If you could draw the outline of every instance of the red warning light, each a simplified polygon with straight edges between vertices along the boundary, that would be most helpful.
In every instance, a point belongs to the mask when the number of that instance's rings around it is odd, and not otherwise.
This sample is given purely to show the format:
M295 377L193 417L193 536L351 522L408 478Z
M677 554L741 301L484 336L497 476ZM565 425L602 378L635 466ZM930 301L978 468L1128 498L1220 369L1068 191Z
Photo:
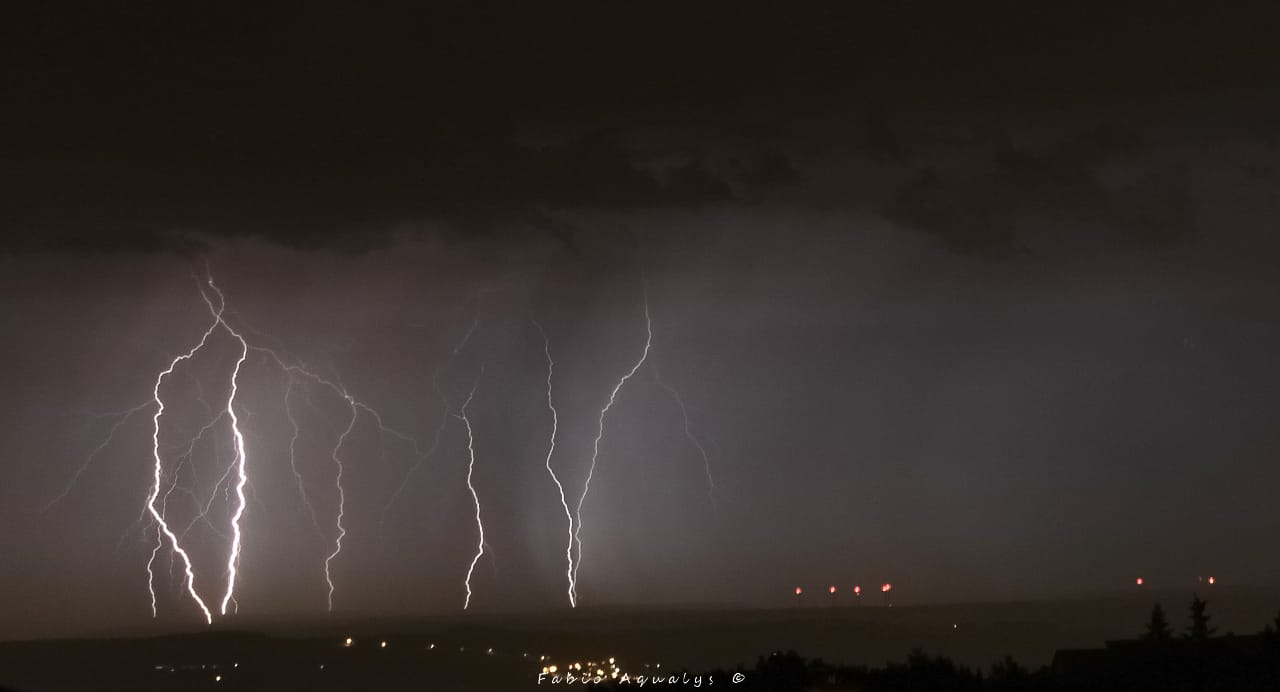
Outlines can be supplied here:
M797 586L794 591L796 596L800 596L803 592L803 590L801 587Z
M889 583L884 583L881 587L881 591L886 593L892 590L892 585Z
M853 588L853 592L855 596L860 596L862 591L860 585L855 585Z
M837 587L833 585L829 587L829 593L833 595L837 593Z
M1144 579L1140 577L1137 577L1135 581L1136 585L1141 586L1144 584Z
M1213 585L1216 581L1214 577L1210 576L1207 581L1209 585Z

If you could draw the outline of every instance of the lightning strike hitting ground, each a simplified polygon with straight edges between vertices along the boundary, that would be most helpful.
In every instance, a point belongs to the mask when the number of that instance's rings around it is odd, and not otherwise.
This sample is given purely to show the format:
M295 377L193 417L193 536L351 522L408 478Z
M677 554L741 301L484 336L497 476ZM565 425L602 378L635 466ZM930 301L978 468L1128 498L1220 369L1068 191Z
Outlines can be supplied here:
M153 462L153 483L146 502L147 509L158 528L158 532L168 538L172 549L183 561L186 580L186 589L203 614L207 623L212 624L212 613L195 588L195 575L190 556L181 546L177 535L173 532L156 506L156 501L160 493L163 470L159 439L162 418L165 408L160 389L165 379L184 361L191 359L207 342L220 323L220 315L215 312L215 319L206 330L197 345L186 353L177 357L157 376L153 389L153 398L156 408L153 418L152 450ZM158 540L157 546L147 564L148 582L153 617L157 615L157 605L154 583L153 563L162 541Z
M235 469L237 477L235 487L237 503L231 519L232 543L227 565L227 583L220 609L220 614L225 615L229 604L233 599L238 571L242 542L242 532L240 523L246 508L245 487L248 481L247 470L247 461L244 439L235 410L235 401L238 390L238 380L241 369L248 355L248 345L244 338L222 319L222 307L226 306L224 296L209 276L208 285L219 297L219 307L216 311L203 290L201 293L216 321L239 342L241 351L232 372L230 391L227 402L226 410L231 422L231 427L235 444Z
M419 455L417 462L406 472L396 490L391 496L381 512L380 525L384 525L388 514L407 486L410 480L427 460L433 457L440 444L445 427L452 416L452 405L440 382L440 378L450 367L456 358L466 347L479 325L479 317L474 317L468 329L458 343L453 347L447 360L434 371L432 377L433 388L442 403L442 414L434 434L432 443L424 454Z
M483 375L483 366L467 398L459 410L457 417L464 424L467 435L467 444L469 456L468 471L466 481L467 486L472 496L475 508L475 516L478 533L477 551L468 568L464 584L466 591L466 596L464 602L464 610L468 608L472 595L471 578L477 563L484 553L486 543L478 494L473 484L475 458L473 430L468 416L467 409L473 398L480 379Z
M552 417L552 428L549 447L545 463L546 468L558 491L560 500L567 520L567 545L566 550L568 590L568 596L571 607L576 607L576 594L573 564L574 527L573 516L569 508L563 486L551 465L551 460L555 450L558 427L558 414L552 400L552 380L555 364L549 351L549 339L542 327L536 320L531 320L544 340L544 353L547 364L547 405Z
M576 604L577 597L576 588L578 571L582 560L582 546L580 535L582 524L582 507L589 492L590 484L597 463L599 452L599 446L604 434L604 427L606 415L613 406L620 391L625 384L644 364L649 354L652 343L652 323L649 308L647 288L644 293L644 311L646 327L646 341L640 358L628 372L620 379L611 392L609 399L599 415L597 435L594 440L591 461L581 495L577 503L574 531L574 540L577 550L577 556L572 568L572 600Z
M215 534L230 541L226 565L226 586L217 609L222 616L238 607L235 595L244 543L243 522L252 485L242 422L251 415L237 400L241 377L251 352L260 353L280 368L289 378L284 397L285 413L293 428L290 443L290 464L302 499L318 532L324 535L296 462L295 450L300 430L292 408L292 397L297 379L304 379L330 390L347 404L351 414L346 428L329 454L335 465L338 499L333 550L324 557L324 577L328 590L328 606L332 611L335 588L331 573L331 563L341 553L344 536L345 494L342 485L344 470L340 452L362 412L371 415L381 435L389 435L407 444L420 462L430 455L423 452L414 438L386 425L380 413L351 395L345 387L308 369L300 361L284 359L276 349L251 344L243 333L257 333L247 328L243 332L229 323L225 296L210 275L198 282L198 290L212 319L193 348L171 360L156 376L149 400L132 408L102 416L115 418L105 438L81 463L63 490L44 507L45 512L67 497L94 459L114 441L117 432L132 416L149 407L154 407L151 438L152 477L140 520L148 518L156 528L156 542L147 561L148 589L153 617L158 615L158 602L155 587L155 561L167 543L183 567L183 588L195 603L207 623L212 623L214 612L197 587L195 570L190 553L182 546L186 534L201 521ZM170 475L165 473L166 448L159 443L166 407L161 390L168 378L209 344L210 338L220 329L230 336L239 348L230 375L230 386L225 406L188 441ZM198 443L225 418L229 423L235 456L204 500L194 490L179 483L179 476L185 468L198 483L192 459ZM196 507L195 515L181 532L175 531L166 518L166 506L175 491L190 497ZM220 491L231 508L229 537L217 529L207 518ZM212 415L197 378L191 377L197 389L197 398Z
M229 545L225 566L225 589L216 605L219 616L239 608L236 593L246 535L243 526L253 488L244 424L252 415L238 399L250 354L259 354L287 376L282 408L290 424L289 462L300 498L319 536L326 536L297 459L297 447L302 428L294 410L295 387L302 381L326 389L343 401L350 415L328 454L335 468L336 509L332 527L332 549L324 553L323 570L328 610L333 611L336 592L332 569L347 537L343 453L364 412L372 418L384 440L388 435L406 444L417 459L383 509L383 521L417 469L435 454L450 418L461 421L467 435L468 462L466 484L474 505L477 534L476 550L466 569L464 610L469 608L473 593L471 581L480 558L494 555L486 540L478 491L475 484L476 457L474 431L468 412L484 373L482 366L463 404L455 410L439 380L475 333L480 320L476 319L431 379L445 409L432 444L424 453L416 439L386 425L380 413L354 397L337 378L322 377L286 351L254 344L247 338L272 338L228 320L227 299L210 274L197 285L211 319L197 343L156 375L149 401L116 413L105 439L83 460L65 488L45 506L46 510L66 498L96 457L112 444L118 431L137 413L152 406L152 477L141 516L156 526L156 539L146 565L153 618L158 612L155 561L168 544L171 573L180 563L183 575L181 586L211 625L215 613L201 593L191 555L183 545L187 535L200 521ZM654 380L672 396L680 410L686 438L701 456L713 506L715 487L708 451L694 432L682 395L662 378L656 364L650 362L653 329L647 290L643 302L646 338L638 360L617 381L599 413L589 468L574 509L553 464L559 433L559 418L552 391L556 364L550 352L550 338L537 320L531 320L543 340L546 367L546 404L553 423L544 465L557 490L566 519L566 564L567 594L572 608L578 604L578 573L583 558L582 513L599 458L606 420L627 382L647 363L653 366ZM209 419L185 445L162 447L160 439L167 409L162 389L174 373L190 376ZM237 347L225 403L215 409L205 401L200 381L183 366L205 348L216 332L223 331ZM233 453L220 478L206 494L201 491L194 458L198 444L225 419L228 423ZM181 532L170 525L166 511L173 493L187 496L197 509ZM220 494L229 509L229 529L225 534L209 519ZM176 462L166 474L166 457ZM222 458L215 437L213 455ZM184 473L190 476L190 486L183 483ZM258 509L266 510L254 494Z
M358 418L358 411L357 404L354 399L347 397L347 401L351 407L351 415L347 427L339 437L331 453L331 457L336 467L336 478L335 483L338 495L338 509L335 522L336 528L336 534L333 551L326 558L324 564L325 579L328 587L327 603L329 612L333 611L333 599L335 588L331 573L331 564L341 551L342 547L342 540L346 534L343 520L345 513L345 492L342 482L344 467L339 455L341 448L352 431Z
M332 562L341 552L346 532L343 522L345 515L345 490L341 482L345 471L340 455L341 448L353 430L361 412L367 413L373 420L381 435L389 435L407 444L420 461L430 453L421 451L418 441L410 436L386 425L378 411L357 399L340 384L317 374L298 364L291 364L283 360L276 351L264 347L250 346L251 350L263 353L289 375L305 378L328 389L341 398L351 410L347 427L338 439L330 455L336 470L336 483L338 495L338 504L335 522L334 550L325 556L323 573L328 590L327 607L332 612L335 589L331 571ZM296 465L293 470L297 476ZM292 459L292 445L291 441L291 463Z

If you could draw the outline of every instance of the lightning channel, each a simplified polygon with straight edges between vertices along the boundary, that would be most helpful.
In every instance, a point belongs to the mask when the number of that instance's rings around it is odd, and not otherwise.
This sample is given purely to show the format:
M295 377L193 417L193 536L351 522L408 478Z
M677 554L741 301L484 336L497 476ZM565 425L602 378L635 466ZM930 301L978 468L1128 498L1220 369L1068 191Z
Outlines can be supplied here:
M236 498L236 504L230 521L232 541L228 557L226 574L227 582L220 608L220 614L226 615L229 604L233 599L239 568L239 563L243 541L243 534L240 523L245 512L247 503L245 487L248 482L247 467L247 457L244 438L235 409L235 403L238 392L240 371L248 356L249 346L245 338L223 319L222 312L225 305L225 297L210 275L206 281L208 288L218 296L218 304L216 308L204 290L199 291L215 320L215 324L220 326L238 342L241 350L231 374L231 384L225 410L230 420L235 454L233 464L236 477L234 487Z
M334 560L342 552L342 541L347 533L343 523L345 516L345 490L342 484L345 469L340 454L341 448L353 430L361 412L366 413L373 421L381 436L390 436L406 444L412 452L420 461L430 453L423 451L417 439L386 424L380 412L352 395L341 383L327 378L309 369L303 363L286 361L277 351L267 347L252 345L248 349L260 353L273 362L291 378L305 379L329 390L345 402L351 413L347 427L341 435L331 452L330 457L336 467L336 481L339 504L335 521L334 549L326 555L323 568L324 579L328 589L327 606L331 613L336 588L332 575L331 567ZM288 408L287 413L294 428L294 436L291 442L291 460L300 491L309 506L293 454L293 447L297 434L297 424Z
M153 389L153 399L155 406L152 435L153 481L146 503L146 507L158 529L158 544L147 565L148 582L153 618L157 613L157 603L154 585L154 571L152 566L161 541L159 535L168 538L172 550L181 557L184 567L186 589L203 614L207 624L212 624L212 613L195 588L195 575L190 556L180 544L179 539L166 522L162 513L155 505L161 489L163 465L160 449L159 436L165 405L160 393L163 382L182 362L189 360L205 345L220 323L220 312L215 310L215 318L194 347L186 353L174 358L167 367L158 374ZM206 296L205 301L212 307Z
M354 427L358 418L358 411L356 401L348 396L347 401L351 407L351 414L347 427L339 437L331 453L331 457L336 467L336 478L335 483L338 496L338 509L335 522L336 532L333 551L326 557L324 565L324 574L328 589L328 610L332 613L335 588L331 573L331 563L340 553L342 549L342 540L347 535L343 522L345 511L345 492L342 482L344 467L339 455L341 449Z
M481 518L481 509L477 491L473 483L475 461L474 438L472 427L467 410L473 398L480 379L483 375L483 366L467 398L460 408L456 417L464 424L467 435L467 442L469 458L466 484L473 499L475 510L475 518L478 532L477 551L472 559L467 571L464 583L466 591L463 610L468 608L472 595L471 578L477 563L484 553L486 543L483 525Z
M707 481L707 496L714 509L716 503L715 498L716 487L707 451L699 439L692 431L689 415L683 398L677 390L663 379L656 361L651 361L650 366L657 384L669 393L676 403L681 414L685 436L697 451L701 457Z
M105 415L116 418L103 441L89 453L59 494L52 498L41 510L41 514L46 513L68 496L97 456L107 449L114 440L115 433L137 413L153 405L155 400L148 400L132 408Z
M294 415L291 402L295 380L290 376L284 397L285 413L290 423L292 432L289 445L289 455L290 467L295 479L297 488L300 498L308 512L313 526L318 534L323 538L323 531L320 526L316 510L306 490L303 477L297 465L296 452L296 446L300 432L300 427Z
M542 326L535 320L531 320L544 340L544 354L547 365L547 406L552 416L552 428L549 447L546 457L545 464L547 471L557 488L561 504L567 520L567 544L566 551L568 588L567 593L571 607L576 607L575 579L573 557L574 535L574 520L567 501L564 489L551 464L556 445L556 438L558 430L558 414L553 402L552 393L552 381L555 364L550 352L549 338Z
M273 361L287 374L309 380L331 391L345 402L350 411L348 426L340 436L330 455L336 469L336 483L339 503L335 524L334 548L325 558L323 571L328 593L327 602L328 608L331 612L336 588L332 576L331 567L334 560L341 552L343 539L347 535L343 521L345 517L345 490L342 483L345 469L340 455L341 448L353 430L361 412L368 414L382 435L388 435L407 444L415 456L420 459L426 455L415 438L387 425L378 411L355 397L341 384L316 373L301 364L287 362L273 349L250 345L250 349L261 353Z
M652 323L649 309L647 287L644 292L644 312L646 328L646 340L641 356L627 373L623 375L611 391L608 401L599 414L597 434L594 439L592 456L582 493L577 501L574 540L577 550L577 558L572 567L573 576L571 586L575 605L577 597L576 589L578 572L582 561L582 545L580 535L582 524L582 508L589 492L590 485L598 460L600 443L604 435L604 428L606 416L616 401L618 394L626 383L644 364L648 357L652 343Z
M380 526L385 524L388 515L406 488L410 480L425 462L434 456L442 439L443 433L452 414L452 405L440 382L442 375L449 369L456 358L466 347L479 325L479 317L475 316L468 329L451 351L445 362L435 369L432 376L432 386L441 403L442 413L431 444L424 454L419 455L417 460L403 476L397 488L392 494L383 508L380 518Z

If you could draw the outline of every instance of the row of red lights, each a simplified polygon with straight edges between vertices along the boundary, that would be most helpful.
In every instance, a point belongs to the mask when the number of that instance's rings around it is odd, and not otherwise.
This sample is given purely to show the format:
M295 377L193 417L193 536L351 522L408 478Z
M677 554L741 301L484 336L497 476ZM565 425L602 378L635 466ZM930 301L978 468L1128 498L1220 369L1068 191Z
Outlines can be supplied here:
M888 593L892 588L891 583L883 583L880 588L881 592ZM859 596L863 593L860 585L855 585L852 590L855 596ZM797 597L801 595L805 592L801 586L796 586L794 592ZM1210 576L1204 580L1210 585L1216 584L1216 577ZM834 595L838 592L837 586L831 585L828 589L829 594ZM1137 586L1142 586L1145 582L1142 577L1138 577L1134 580Z
M892 585L889 583L883 583L880 588L881 592L887 593L892 590ZM863 593L860 585L855 585L852 590L855 596L859 596ZM837 592L837 586L831 585L828 590L830 594L835 595ZM795 595L798 596L802 595L804 591L802 587L798 586L795 589Z
M1212 585L1216 584L1216 579L1212 576L1208 576L1210 577L1200 579L1203 581L1207 582L1208 585ZM1135 579L1136 586L1140 586L1144 585L1145 581L1141 576Z

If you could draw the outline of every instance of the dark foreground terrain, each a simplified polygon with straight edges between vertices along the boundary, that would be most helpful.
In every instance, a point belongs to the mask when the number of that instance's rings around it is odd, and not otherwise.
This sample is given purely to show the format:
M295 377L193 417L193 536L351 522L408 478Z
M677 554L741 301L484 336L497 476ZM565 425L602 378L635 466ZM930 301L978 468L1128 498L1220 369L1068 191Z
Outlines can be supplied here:
M1100 689L1097 675L1120 681L1125 669L1156 668L1178 681L1190 674L1176 667L1190 661L1220 677L1230 672L1212 668L1221 660L1234 669L1266 659L1272 640L1258 634L1280 611L1280 592L1214 589L1205 592L1216 633L1212 647L1175 640L1155 649L1114 644L1142 635L1154 602L1162 602L1176 636L1183 628L1190 591L1146 591L1089 599L1016 603L877 607L809 606L770 610L657 610L589 609L557 614L297 625L287 628L241 621L236 631L221 629L189 634L0 643L0 689L33 692L72 690L518 690L539 687L539 673L548 670L541 686L554 688L553 675L599 671L604 681L630 679L617 689L639 688L639 675L657 689L692 688L700 675L702 686L747 689ZM1210 689L1199 683L1177 689Z

